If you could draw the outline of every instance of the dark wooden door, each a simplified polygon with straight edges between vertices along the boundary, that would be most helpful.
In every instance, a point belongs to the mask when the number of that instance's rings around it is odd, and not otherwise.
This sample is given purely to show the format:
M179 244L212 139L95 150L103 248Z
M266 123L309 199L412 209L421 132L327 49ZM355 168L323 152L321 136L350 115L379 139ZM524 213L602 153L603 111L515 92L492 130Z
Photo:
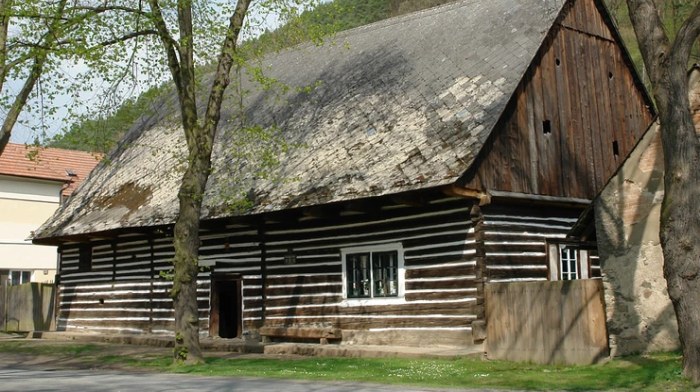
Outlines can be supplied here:
M233 338L240 337L242 332L241 286L241 278L222 277L212 279L211 300L210 325L209 331L211 336L216 336L224 338Z

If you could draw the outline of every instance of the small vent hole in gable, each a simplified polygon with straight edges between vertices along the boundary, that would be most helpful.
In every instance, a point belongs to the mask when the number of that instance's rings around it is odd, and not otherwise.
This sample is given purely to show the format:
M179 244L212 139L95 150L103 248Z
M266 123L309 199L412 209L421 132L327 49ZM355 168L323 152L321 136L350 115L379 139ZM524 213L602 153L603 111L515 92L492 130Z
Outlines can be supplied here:
M619 147L618 142L616 139L612 144L613 153L616 160L619 156Z
M543 134L547 135L551 134L551 121L549 120L544 120L542 126Z

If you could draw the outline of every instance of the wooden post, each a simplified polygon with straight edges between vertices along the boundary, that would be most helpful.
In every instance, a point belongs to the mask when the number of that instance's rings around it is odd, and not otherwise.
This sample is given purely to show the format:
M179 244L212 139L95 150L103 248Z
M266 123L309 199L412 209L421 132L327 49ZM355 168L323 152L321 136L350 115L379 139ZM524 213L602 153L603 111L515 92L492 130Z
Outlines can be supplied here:
M474 228L475 246L476 272L477 303L483 305L485 300L484 293L484 284L487 280L486 271L486 256L484 240L485 240L484 225L484 221L482 212L479 203L475 202L470 212L471 221ZM472 321L472 337L474 344L483 341L486 337L486 317L484 311L485 307L482 305L476 320Z
M114 240L111 245L112 249L113 260L112 265L112 281L116 281L116 273L117 253L117 244L116 240Z
M0 290L2 297L2 303L0 303L0 316L2 316L2 330L7 332L7 279L8 275L4 272L0 272Z
M264 326L266 317L266 295L267 281L266 258L265 231L264 226L264 222L261 222L258 227L259 246L261 251L261 286L262 290L261 321Z
M154 251L154 241L152 236L148 239L150 254L150 262L149 295L149 322L148 329L149 333L153 333L153 325L154 317L153 319L154 307L154 303L153 299L154 295L154 277L155 273L154 258L155 258Z

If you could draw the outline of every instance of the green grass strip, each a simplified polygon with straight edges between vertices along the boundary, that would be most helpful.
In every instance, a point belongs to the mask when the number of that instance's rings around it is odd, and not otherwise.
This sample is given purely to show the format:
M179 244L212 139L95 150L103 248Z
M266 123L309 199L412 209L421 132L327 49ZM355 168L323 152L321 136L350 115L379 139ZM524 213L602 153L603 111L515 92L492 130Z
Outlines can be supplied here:
M681 356L677 353L665 353L619 358L603 364L584 366L550 366L500 361L490 361L471 358L447 359L359 358L338 358L312 357L284 359L255 357L209 357L205 364L197 366L173 366L170 357L159 354L116 355L98 345L43 345L31 342L0 342L0 352L7 352L58 357L84 361L93 367L122 367L155 372L169 372L211 376L279 378L311 380L344 381L354 381L436 387L467 388L488 388L534 390L610 390L685 391L693 389L693 385L681 377Z

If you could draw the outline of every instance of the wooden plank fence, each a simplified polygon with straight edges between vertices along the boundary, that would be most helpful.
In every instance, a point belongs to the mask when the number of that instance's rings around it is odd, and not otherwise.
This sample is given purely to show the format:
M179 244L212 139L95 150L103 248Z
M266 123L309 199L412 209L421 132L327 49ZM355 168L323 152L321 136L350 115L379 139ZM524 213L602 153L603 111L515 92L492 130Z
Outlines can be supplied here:
M13 286L0 285L0 330L5 331L47 331L53 329L54 321L55 293L55 286L52 284L30 283Z
M485 297L487 325L487 356L491 359L499 359L517 361L527 361L544 364L588 364L597 362L607 357L609 353L605 317L602 280L597 279L586 280L507 283L486 283L485 288Z

